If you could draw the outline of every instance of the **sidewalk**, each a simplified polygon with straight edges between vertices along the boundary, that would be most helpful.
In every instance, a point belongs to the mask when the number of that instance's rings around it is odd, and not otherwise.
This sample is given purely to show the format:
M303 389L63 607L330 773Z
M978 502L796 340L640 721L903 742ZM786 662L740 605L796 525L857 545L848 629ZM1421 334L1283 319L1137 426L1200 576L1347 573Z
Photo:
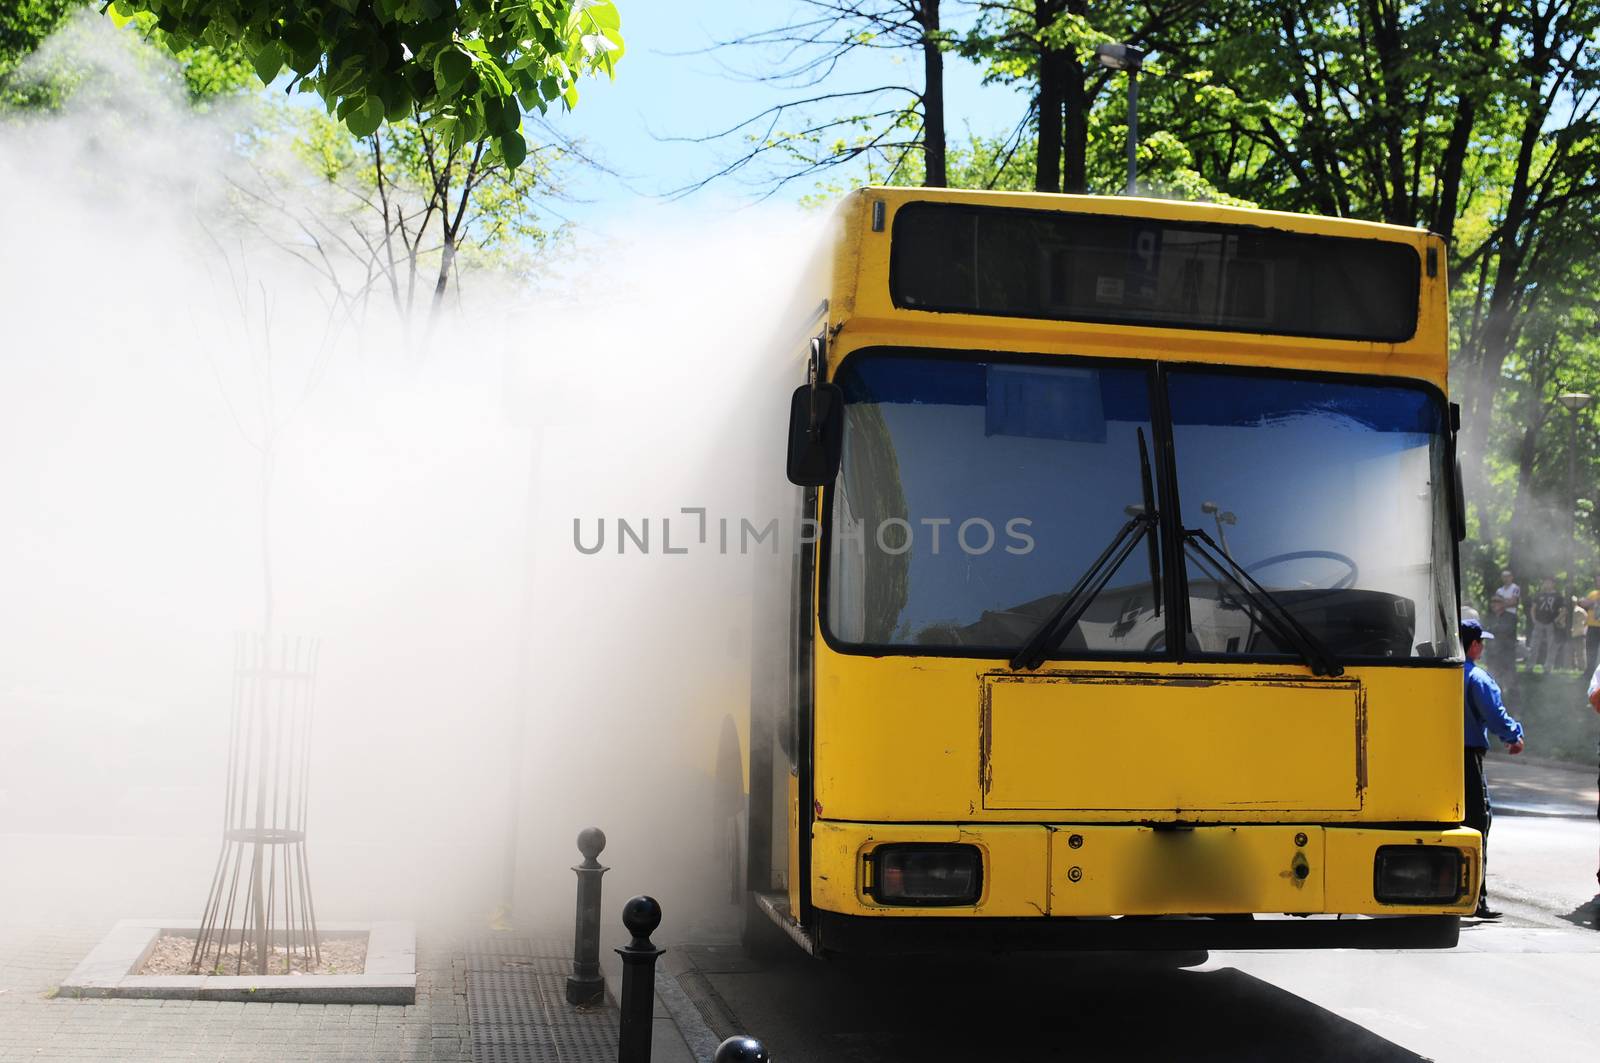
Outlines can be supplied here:
M620 963L607 964L608 996L600 1006L581 1010L565 1003L565 980L571 969L571 943L506 933L483 937L463 945L439 944L433 935L419 934L417 1002L411 1006L329 1005L138 999L68 999L54 989L100 938L104 929L0 926L0 1063L25 1060L109 1060L145 1063L210 1060L219 1063L285 1063L430 1061L476 1063L612 1063L617 1057ZM658 962L652 1063L708 1063L717 1041L672 972L682 967Z
M419 939L417 1000L409 1006L280 1004L141 999L71 999L56 995L55 988L109 927L45 927L0 925L0 1061L43 1060L112 1060L132 1063L215 1060L219 1063L281 1063L285 1061L439 1061L467 1063L473 1059L466 1004L465 960L429 939Z
M465 960L467 1008L470 1020L472 1057L478 1063L543 1063L547 1061L609 1063L617 1059L621 967L614 953L604 962L608 993L600 1005L579 1008L566 1002L566 979L573 969L571 940L504 933L481 938L467 947ZM688 1040L697 1034L694 1017L668 1004L684 996L670 972L658 961L651 1063L708 1063L711 1055L692 1052ZM681 1031L675 1015L682 1015L690 1032Z
M171 907L172 882L202 880L216 854L213 840L160 836L0 833L0 1063L28 1060L251 1063L284 1063L438 1061L442 1063L531 1060L614 1062L620 983L613 978L605 1008L579 1016L565 1002L565 979L571 968L571 927L550 934L489 932L479 923L423 921L417 925L417 991L414 1005L328 1005L146 999L71 999L56 990L120 918L162 913ZM656 970L655 1063L707 1063L716 1044L670 973L678 950L666 940L667 954ZM501 991L475 1008L469 1001L469 984ZM350 898L331 889L330 908L350 910ZM620 975L620 961L606 948L607 976Z
M1512 757L1496 746L1486 758L1485 768L1496 814L1546 816L1569 818L1595 818L1597 805L1596 769L1592 766L1580 767L1564 762L1522 754Z

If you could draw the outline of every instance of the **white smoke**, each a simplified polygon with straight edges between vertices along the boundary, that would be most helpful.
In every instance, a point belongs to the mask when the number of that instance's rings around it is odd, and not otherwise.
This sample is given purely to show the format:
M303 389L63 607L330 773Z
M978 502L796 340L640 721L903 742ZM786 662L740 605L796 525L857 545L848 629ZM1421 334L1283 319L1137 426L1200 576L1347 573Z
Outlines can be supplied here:
M783 485L778 419L790 381L771 355L815 221L777 213L729 212L716 221L645 205L555 262L549 291L525 291L489 274L466 277L461 298L420 342L373 298L360 314L344 314L296 219L348 226L352 218L283 152L263 150L252 100L196 114L182 99L166 62L92 15L49 44L47 59L84 75L62 112L0 125L0 314L0 500L0 862L30 869L0 884L0 906L42 920L198 915L219 841L234 634L262 627L263 448L272 454L268 543L275 631L322 639L309 823L312 877L322 918L408 917L469 924L500 901L514 804L519 912L554 920L570 909L572 837L592 822L610 835L607 919L628 892L653 891L686 923L708 876L705 807L722 715L742 713L748 665L748 559L707 550L663 556L660 518L675 516L675 541L693 528L682 507L766 520ZM655 523L650 555L577 552L572 521ZM242 214L240 188L271 192L283 209Z

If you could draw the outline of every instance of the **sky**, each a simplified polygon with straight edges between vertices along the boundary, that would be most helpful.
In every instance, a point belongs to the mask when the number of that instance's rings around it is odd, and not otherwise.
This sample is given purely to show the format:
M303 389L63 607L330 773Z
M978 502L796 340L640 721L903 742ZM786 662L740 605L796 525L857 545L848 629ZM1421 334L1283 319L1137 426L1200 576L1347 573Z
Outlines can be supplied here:
M742 147L737 137L713 144L674 143L659 138L701 136L733 125L798 92L743 80L734 71L759 72L773 57L759 48L735 48L704 55L711 43L783 24L806 8L789 0L695 0L687 4L668 4L655 0L618 0L627 50L614 82L590 79L581 84L579 105L572 113L553 116L553 123L564 135L581 138L594 155L616 172L616 178L592 173L574 176L572 189L589 202L562 205L559 210L582 225L708 176ZM1004 86L982 86L979 67L955 55L946 55L947 119L951 140L963 139L967 131L987 135L1007 134L1017 125L1026 104L1021 94ZM829 87L898 84L921 87L921 57L909 51L872 53L838 72ZM716 210L754 195L750 182L736 178L720 181L683 204L690 210ZM789 203L815 190L815 181L793 182L774 198ZM946 26L960 31L971 19L956 12L945 17Z

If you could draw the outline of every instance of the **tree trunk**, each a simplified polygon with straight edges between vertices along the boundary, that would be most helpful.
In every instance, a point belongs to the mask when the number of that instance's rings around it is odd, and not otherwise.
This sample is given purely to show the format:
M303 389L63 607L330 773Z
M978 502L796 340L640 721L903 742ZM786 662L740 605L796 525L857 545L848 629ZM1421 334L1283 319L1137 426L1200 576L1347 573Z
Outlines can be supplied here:
M1064 122L1061 78L1062 68L1069 57L1049 45L1045 38L1045 32L1062 10L1062 0L1035 0L1034 15L1035 30L1038 37L1037 63L1038 77L1037 112L1038 143L1035 190L1045 192L1059 192L1061 188L1061 162Z
M441 254L440 266L437 276L430 310L430 314L437 314L443 302L447 290L450 273L456 256L456 245L454 233L447 229Z
M1088 114L1091 101L1086 89L1084 68L1075 54L1069 52L1061 55L1059 74L1064 110L1063 135L1063 192L1083 194L1087 192L1087 154ZM1087 10L1087 0L1069 0L1066 9L1075 15L1084 16Z
M396 229L404 226L404 207L399 202L395 203L393 220L391 220L391 207L388 183L383 170L382 136L381 131L370 137L374 167L374 180L383 219L383 231L382 244L383 255L382 268L388 281L395 313L400 320L408 322L409 308L402 299L397 271L398 264L393 244Z
M1439 189L1431 223L1431 230L1445 239L1447 247L1451 246L1460 197L1461 184L1467 150L1476 119L1476 104L1471 98L1464 96L1458 101L1450 134L1437 170Z
M1408 106L1404 66L1412 61L1408 56L1400 25L1400 12L1396 3L1373 0L1368 7L1373 45L1378 60L1382 103L1376 108L1383 161L1377 187L1387 187L1388 193L1385 197L1385 220L1392 224L1409 226L1415 223L1407 178L1407 163L1404 138Z
M939 35L940 25L939 0L922 0L920 7L920 19L923 29L923 46L925 82L922 100L924 121L925 187L943 187L947 186L945 118L942 58Z
M443 303L449 279L463 232L463 226L472 193L482 175L480 169L488 141L479 139L476 143L461 186L453 218L449 214L449 202L441 195L444 209L441 215L442 253L430 313L430 331Z
M1534 504L1532 478L1542 424L1540 405L1543 383L1542 374L1536 371L1529 383L1529 391L1524 414L1524 428L1518 448L1516 486L1508 533L1508 567L1530 583L1533 571L1542 566L1530 544L1538 535L1531 519Z
M1535 107L1525 120L1515 174L1505 203L1504 218L1493 257L1495 275L1481 332L1470 343L1477 357L1476 374L1468 374L1467 383L1473 388L1468 400L1476 415L1463 434L1474 466L1480 468L1503 364L1510 354L1516 322L1519 290L1524 283L1523 266L1526 256L1524 225L1528 221L1532 195L1529 178L1535 147L1539 140L1546 111Z
M1451 244L1458 210L1465 161L1484 91L1481 86L1484 77L1478 77L1457 87L1458 97L1450 134L1437 167L1439 190L1431 222L1431 229ZM1466 20L1479 31L1471 40L1471 50L1486 70L1494 60L1490 52L1499 44L1507 14L1503 6L1497 7L1492 23L1485 24L1481 13L1470 4L1464 10Z

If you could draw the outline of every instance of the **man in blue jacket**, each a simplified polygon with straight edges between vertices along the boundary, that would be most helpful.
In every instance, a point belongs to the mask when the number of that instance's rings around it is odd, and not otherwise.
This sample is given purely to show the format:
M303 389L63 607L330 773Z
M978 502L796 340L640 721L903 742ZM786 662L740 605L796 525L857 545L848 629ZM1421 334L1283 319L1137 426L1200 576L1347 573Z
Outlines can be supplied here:
M1600 714L1600 667L1597 667L1591 679L1588 690L1588 699L1591 706L1596 712ZM1600 883L1600 870L1597 870L1596 875L1597 883ZM1600 779L1597 779L1597 785L1600 785ZM1600 809L1597 809L1597 815L1600 815Z
M1460 635L1466 656L1464 678L1464 771L1465 793L1464 825L1477 829L1483 836L1484 878L1476 913L1479 919L1496 919L1501 914L1488 906L1486 886L1487 843L1492 817L1492 807L1483 768L1490 730L1506 744L1508 753L1515 755L1524 750L1523 727L1506 712L1499 687L1494 679L1478 662L1484 651L1485 640L1494 638L1477 620L1463 620L1460 625Z

